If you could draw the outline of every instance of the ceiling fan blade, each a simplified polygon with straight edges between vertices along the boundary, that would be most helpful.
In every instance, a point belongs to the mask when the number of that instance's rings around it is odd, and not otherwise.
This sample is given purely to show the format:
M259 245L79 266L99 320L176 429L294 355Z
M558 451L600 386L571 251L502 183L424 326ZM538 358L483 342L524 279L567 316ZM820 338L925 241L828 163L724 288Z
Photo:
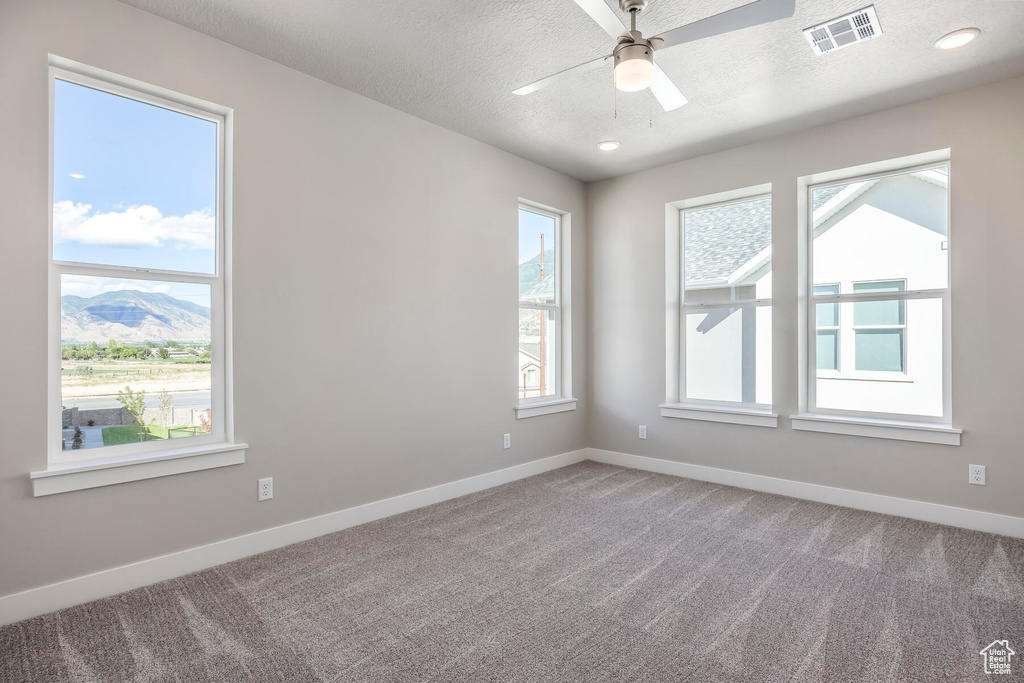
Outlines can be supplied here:
M612 56L608 55L574 67L565 70L528 85L518 88L512 92L517 95L526 95L535 92L552 84L571 77L578 74L598 68L607 62Z
M583 10L613 38L617 38L622 35L629 33L617 14L602 0L574 0Z
M665 111L672 111L688 103L687 99L659 66L655 63L653 81L650 89Z
M795 0L756 0L756 1L686 25L666 32L658 36L664 43L661 49L774 21L793 16L795 9ZM582 0L576 0L579 4Z

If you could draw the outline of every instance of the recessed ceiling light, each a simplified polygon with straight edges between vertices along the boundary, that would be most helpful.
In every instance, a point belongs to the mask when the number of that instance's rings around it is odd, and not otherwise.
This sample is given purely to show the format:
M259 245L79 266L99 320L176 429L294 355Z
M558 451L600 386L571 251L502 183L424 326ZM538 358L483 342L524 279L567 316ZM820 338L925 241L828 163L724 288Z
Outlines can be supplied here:
M619 148L621 144L617 141L611 140L607 140L599 143L598 148L602 151L610 152L615 150Z
M963 46L971 42L980 34L980 30L976 28L964 28L949 33L937 40L935 44L935 48L946 50L952 50Z

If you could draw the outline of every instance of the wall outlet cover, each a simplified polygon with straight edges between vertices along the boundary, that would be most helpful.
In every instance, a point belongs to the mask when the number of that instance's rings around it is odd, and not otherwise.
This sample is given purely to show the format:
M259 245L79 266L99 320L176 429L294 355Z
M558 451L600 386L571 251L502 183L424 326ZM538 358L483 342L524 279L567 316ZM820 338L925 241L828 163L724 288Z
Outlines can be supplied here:
M273 478L264 478L258 480L258 501L265 501L273 498Z

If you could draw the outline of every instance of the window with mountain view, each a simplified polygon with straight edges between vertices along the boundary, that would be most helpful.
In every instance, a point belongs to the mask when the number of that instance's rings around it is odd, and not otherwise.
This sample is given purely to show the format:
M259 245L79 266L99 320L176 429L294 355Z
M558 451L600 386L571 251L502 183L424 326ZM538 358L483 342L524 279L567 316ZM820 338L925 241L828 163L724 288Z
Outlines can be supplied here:
M219 201L223 191L221 154L223 116L77 74L53 72L52 280L59 289L59 360L59 396L52 397L55 423L51 437L51 461L95 457L95 449L111 449L110 454L156 450L161 442L184 439L185 446L224 438L224 410L222 353L224 280Z
M770 408L772 401L772 214L771 196L758 196L683 209L681 213L682 261L681 389L683 401L741 407Z
M530 207L519 207L518 251L519 275L519 363L517 377L519 402L558 396L560 391L558 363L561 339L560 330L561 322L559 288L559 217Z

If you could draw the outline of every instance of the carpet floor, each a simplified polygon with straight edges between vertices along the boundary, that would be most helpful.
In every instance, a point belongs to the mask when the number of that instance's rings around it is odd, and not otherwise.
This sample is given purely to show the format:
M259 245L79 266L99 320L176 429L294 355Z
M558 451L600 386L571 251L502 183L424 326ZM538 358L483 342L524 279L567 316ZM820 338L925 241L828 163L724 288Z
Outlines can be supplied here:
M586 462L0 629L0 682L68 681L657 681L848 682L988 680L979 652L992 641L1006 639L1024 657L1024 541L642 471ZM1024 663L1012 658L1013 673L997 680L1024 680Z

